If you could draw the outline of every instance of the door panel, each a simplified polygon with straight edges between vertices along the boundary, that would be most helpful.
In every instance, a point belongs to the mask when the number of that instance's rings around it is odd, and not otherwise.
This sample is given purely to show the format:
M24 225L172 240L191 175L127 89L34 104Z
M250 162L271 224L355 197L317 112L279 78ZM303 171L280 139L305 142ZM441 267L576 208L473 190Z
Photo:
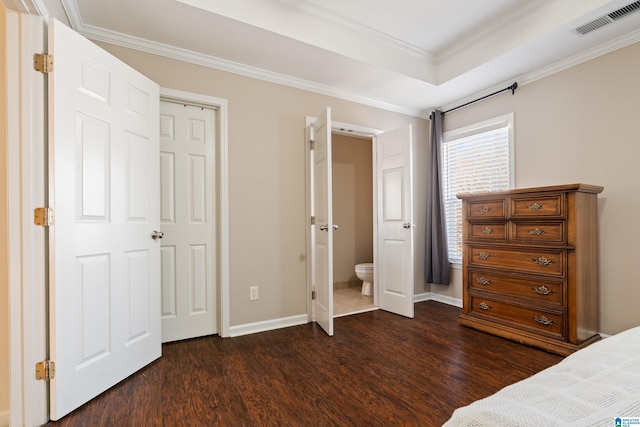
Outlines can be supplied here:
M376 156L377 190L377 249L374 274L378 292L378 303L380 308L394 313L413 318L414 314L413 295L414 295L413 264L413 218L412 187L411 126L382 133L375 138Z
M55 224L49 229L50 281L49 285L50 333L50 357L56 364L55 378L50 381L50 417L55 421L159 357L161 353L160 334L160 245L150 238L152 231L159 229L158 144L159 89L156 84L54 19L49 26L49 53L55 56L56 70L49 74L49 202L55 213Z
M333 237L332 196L331 133L331 111L328 107L314 122L311 126L311 133L315 146L311 154L313 195L312 208L312 213L316 218L316 224L311 226L312 230L313 251L312 286L316 290L315 311L315 319L328 335L333 336Z
M406 262L404 256L406 252L404 240L399 240L385 239L383 243L382 252L384 255L385 261L381 270L381 281L384 285L384 293L402 298L408 292L405 288L406 284L406 275L404 269Z
M384 188L383 189L383 209L382 213L383 217L383 222L398 221L402 221L405 217L403 198L403 168L394 168L383 171L382 180Z
M163 235L161 252L162 274L162 341L167 342L218 333L217 321L216 282L215 261L216 257L215 236L216 213L214 200L215 178L215 110L164 101L160 102L160 171L161 193L160 212Z

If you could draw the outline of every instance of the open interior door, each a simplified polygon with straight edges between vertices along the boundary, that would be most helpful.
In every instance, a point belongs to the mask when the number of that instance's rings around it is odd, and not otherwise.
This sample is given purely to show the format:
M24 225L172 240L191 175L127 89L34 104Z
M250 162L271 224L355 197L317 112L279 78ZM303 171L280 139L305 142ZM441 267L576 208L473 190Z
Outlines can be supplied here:
M332 214L332 175L331 132L331 111L328 107L310 126L309 135L314 147L310 152L312 195L312 214L315 218L315 224L311 225L312 255L312 286L316 295L314 308L315 320L325 331L328 335L333 336L333 234L334 228Z
M49 52L54 58L54 70L48 74L49 95L49 204L54 208L55 224L49 228L50 288L50 359L55 362L55 376L50 382L50 418L55 421L161 356L160 329L160 287L159 200L159 86L59 22L52 20L49 26Z
M377 283L378 304L381 309L412 318L414 317L414 263L413 259L414 239L412 172L412 154L411 125L375 136L377 187L376 191L377 203L377 229L376 254L374 274L374 283Z

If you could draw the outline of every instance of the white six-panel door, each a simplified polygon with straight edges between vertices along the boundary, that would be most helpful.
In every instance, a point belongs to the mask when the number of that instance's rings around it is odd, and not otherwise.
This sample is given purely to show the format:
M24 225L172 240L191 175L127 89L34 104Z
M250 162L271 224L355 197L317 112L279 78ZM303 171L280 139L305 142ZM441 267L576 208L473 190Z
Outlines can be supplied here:
M414 317L414 265L413 254L414 238L413 221L412 156L411 125L394 130L388 131L375 137L377 188L376 196L377 200L377 235L374 280L378 294L378 304L381 309L412 318Z
M312 207L312 213L315 217L315 225L311 225L312 231L313 250L312 259L312 285L316 291L315 310L315 319L328 335L333 336L333 231L332 198L331 109L327 108L312 124L310 133L314 142L314 148L311 155L313 196Z
M50 383L50 418L56 420L161 356L160 329L160 243L151 239L152 232L159 229L158 142L159 86L57 21L49 24L49 53L54 55L55 70L49 74L49 198L55 212L55 223L50 229L50 356L56 365L55 377Z
M215 228L216 220L214 199L216 186L214 170L215 160L215 111L211 109L163 101L160 104L160 163L161 189L160 217L163 235L161 252L162 284L162 341L167 342L217 333L216 292L216 280L215 261L217 257L215 243Z

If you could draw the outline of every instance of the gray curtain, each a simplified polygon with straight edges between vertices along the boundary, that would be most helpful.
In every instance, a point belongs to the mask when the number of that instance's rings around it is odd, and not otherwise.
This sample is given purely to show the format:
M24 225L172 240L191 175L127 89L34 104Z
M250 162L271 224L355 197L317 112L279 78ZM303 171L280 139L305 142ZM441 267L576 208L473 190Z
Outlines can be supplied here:
M446 223L442 185L442 130L443 114L438 109L431 113L431 131L429 143L429 173L427 193L426 234L425 267L425 277L426 283L449 285L450 281L450 270L448 257Z

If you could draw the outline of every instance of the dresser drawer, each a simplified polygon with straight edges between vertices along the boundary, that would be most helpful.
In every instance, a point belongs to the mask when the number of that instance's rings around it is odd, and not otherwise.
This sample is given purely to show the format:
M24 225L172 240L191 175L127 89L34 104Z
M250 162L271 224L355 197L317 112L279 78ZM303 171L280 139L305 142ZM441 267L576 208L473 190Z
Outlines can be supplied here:
M472 239L493 240L507 240L507 223L469 223L467 229L468 236L465 237Z
M565 323L564 315L545 310L541 310L513 305L487 298L477 297L471 297L471 308L470 313L474 315L487 317L505 324L515 324L519 327L558 338L564 338L565 332L564 321Z
M478 270L468 270L468 285L470 289L494 292L502 294L528 298L550 304L554 304L562 307L564 303L564 281L543 280L535 277L518 277Z
M543 222L525 221L512 221L510 224L510 240L514 242L532 244L540 243L559 244L566 242L565 221L547 221Z
M544 274L556 276L564 276L565 272L566 255L566 251L561 249L521 249L502 247L501 248L469 244L468 247L468 260L469 266L484 266L530 273Z
M534 217L557 218L565 218L565 193L540 195L518 196L510 196L510 214L511 218L527 218Z
M471 201L466 204L466 215L467 219L494 218L506 218L506 198L491 198L489 199L482 199Z

